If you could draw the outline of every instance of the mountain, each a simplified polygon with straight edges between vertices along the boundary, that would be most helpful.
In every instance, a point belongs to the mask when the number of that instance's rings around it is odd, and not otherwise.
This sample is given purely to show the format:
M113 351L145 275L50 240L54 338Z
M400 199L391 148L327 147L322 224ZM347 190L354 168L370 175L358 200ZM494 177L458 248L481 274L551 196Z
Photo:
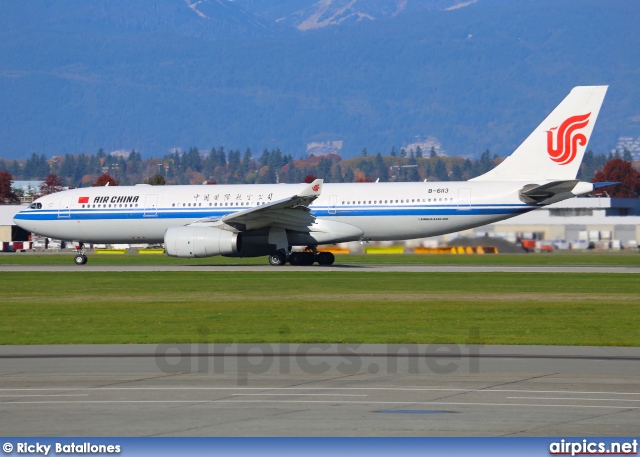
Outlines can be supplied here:
M276 23L283 27L295 28L300 31L305 31L334 26L342 26L365 22L377 21L392 18L401 14L410 14L418 12L456 9L474 3L478 0L465 1L457 0L322 0L235 0L237 4L241 5L247 10L253 11L255 15L268 22Z
M486 149L503 156L509 154L575 85L607 84L611 85L590 144L597 152L606 152L615 146L619 137L640 137L640 37L635 18L640 17L640 2L587 0L480 0L475 2L400 0L272 0L155 0L53 0L0 2L0 158L26 158L33 152L51 155L136 148L145 156L162 156L172 148L251 147L254 153L278 147L295 157L304 156L308 143L342 144L342 157L358 155L365 146L370 153L387 152L415 142L417 138L435 137L447 154L477 156Z

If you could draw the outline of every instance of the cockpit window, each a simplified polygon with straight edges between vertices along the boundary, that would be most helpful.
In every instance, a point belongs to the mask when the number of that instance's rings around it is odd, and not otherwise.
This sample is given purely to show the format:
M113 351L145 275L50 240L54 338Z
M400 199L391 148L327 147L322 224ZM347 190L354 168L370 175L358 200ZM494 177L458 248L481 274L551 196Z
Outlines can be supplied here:
M42 204L38 202L34 202L27 208L34 209L42 209Z

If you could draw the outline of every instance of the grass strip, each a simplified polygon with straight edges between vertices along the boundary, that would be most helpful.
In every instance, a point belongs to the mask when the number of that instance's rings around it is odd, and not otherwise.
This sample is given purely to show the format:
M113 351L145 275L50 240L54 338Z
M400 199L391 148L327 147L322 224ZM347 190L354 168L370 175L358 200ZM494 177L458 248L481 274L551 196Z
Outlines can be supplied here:
M635 275L616 274L432 273L251 272L231 273L179 272L103 273L32 273L6 272L0 276L1 311L0 344L159 343L312 343L420 343L639 346L640 283Z
M488 265L543 266L640 266L640 254L634 251L622 251L620 252L603 252L567 253L563 252L519 254L455 255L448 254L434 255L394 254L376 255L340 254L336 255L336 265L390 264L403 265ZM268 265L267 257L243 258L212 257L200 259L181 259L169 257L165 255L154 255L130 254L114 256L98 255L89 252L89 263L99 265ZM74 252L67 253L48 253L44 254L24 253L0 253L0 265L66 265L73 264Z

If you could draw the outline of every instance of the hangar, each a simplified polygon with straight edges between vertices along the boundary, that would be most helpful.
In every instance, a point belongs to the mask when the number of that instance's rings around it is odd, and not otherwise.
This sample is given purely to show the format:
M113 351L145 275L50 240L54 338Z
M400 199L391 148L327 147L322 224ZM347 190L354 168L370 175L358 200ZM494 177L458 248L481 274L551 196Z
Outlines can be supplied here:
M0 205L0 243L2 243L4 251L4 244L12 242L25 242L30 240L30 233L19 227L14 224L13 218L16 213L25 208L25 205Z
M595 244L595 248L637 248L640 240L640 199L630 198L586 197L566 200L510 219L456 234L457 235L486 235L510 239L519 237L546 240L563 240L567 242L584 241Z

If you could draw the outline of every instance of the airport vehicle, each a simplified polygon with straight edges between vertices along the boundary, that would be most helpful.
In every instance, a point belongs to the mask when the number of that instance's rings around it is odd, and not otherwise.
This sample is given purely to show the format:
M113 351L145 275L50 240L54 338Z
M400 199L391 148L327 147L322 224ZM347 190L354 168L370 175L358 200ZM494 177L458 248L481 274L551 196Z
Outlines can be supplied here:
M576 176L608 86L581 86L574 89L509 157L488 173L465 182L324 183L320 178L309 184L151 186L147 185L80 188L43 196L15 216L14 222L25 230L53 238L80 240L75 262L83 265L87 260L81 243L164 243L167 255L177 257L205 257L219 255L237 257L268 256L272 265L334 264L334 256L328 252L317 252L317 245L353 241L376 241L413 239L450 233L499 221L572 197L592 192L597 185L577 180ZM294 252L291 247L307 247L309 252Z

